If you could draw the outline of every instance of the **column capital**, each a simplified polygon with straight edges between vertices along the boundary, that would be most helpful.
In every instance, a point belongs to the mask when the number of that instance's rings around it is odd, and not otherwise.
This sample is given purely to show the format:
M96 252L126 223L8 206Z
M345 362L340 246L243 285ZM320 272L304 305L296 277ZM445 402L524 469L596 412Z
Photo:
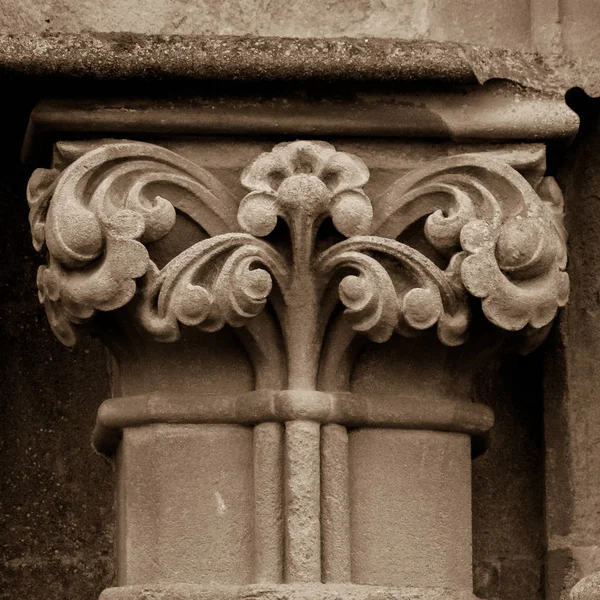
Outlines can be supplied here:
M237 198L224 182L188 158L158 145L132 141L107 140L100 142L69 142L57 144L52 168L35 170L28 187L32 234L36 248L46 251L48 261L38 272L39 293L54 331L63 344L75 344L77 332L100 311L111 312L130 304L128 316L137 330L164 343L178 339L184 326L213 332L227 325L245 329L252 339L251 355L259 386L280 389L346 389L339 377L354 337L358 335L385 343L394 333L411 336L434 327L441 344L460 345L472 334L473 312L480 312L498 329L523 333L539 342L569 293L562 195L554 179L531 167L542 158L531 152L525 165L522 156L469 153L438 158L405 172L385 186L379 185L372 199L365 189L372 175L361 158L323 141L281 142L253 159L239 176L247 195ZM192 220L206 235L159 267L149 248L173 233L177 212Z

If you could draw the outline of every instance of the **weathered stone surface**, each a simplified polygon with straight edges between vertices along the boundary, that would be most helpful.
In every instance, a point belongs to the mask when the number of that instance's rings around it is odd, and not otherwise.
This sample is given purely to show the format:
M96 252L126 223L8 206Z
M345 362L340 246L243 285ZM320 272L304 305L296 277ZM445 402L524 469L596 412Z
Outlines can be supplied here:
M0 76L54 76L77 82L83 79L87 85L96 80L117 82L127 80L171 80L175 84L191 80L261 81L286 80L360 80L392 82L405 81L437 81L457 83L482 83L494 79L506 79L538 91L562 96L572 87L581 87L594 97L600 95L599 63L593 56L578 60L558 55L544 56L532 53L449 42L371 38L306 38L154 35L106 33L0 34ZM22 85L36 85L26 80Z
M206 0L183 0L167 3L157 1L132 3L128 0L104 0L100 3L87 0L77 3L66 0L51 0L42 7L34 2L25 2L19 5L10 0L3 2L0 29L8 32L41 31L120 31L140 33L174 33L186 35L212 34L302 36L318 36L347 35L413 38L421 33L424 10L416 0L396 0L388 5L371 0L352 0L348 2L332 2L328 10L323 10L323 5L315 0L307 0L297 3L262 2L258 0L229 0L220 4Z
M304 39L273 37L193 36L84 33L80 35L62 33L41 35L25 34L0 34L0 70L2 74L54 75L70 77L86 77L105 80L130 78L161 79L169 78L237 80L315 78L344 78L394 79L398 78L468 82L476 82L476 77L460 45L429 42L411 42L388 39L315 38Z
M350 460L352 571L353 581L360 584L466 589L471 586L471 514L470 439L463 434L421 431L400 431L360 428L349 434Z
M33 241L37 249L48 248L50 262L38 271L38 289L54 331L65 344L74 345L78 326L91 320L97 311L109 312L127 305L138 291L131 317L136 328L161 341L177 341L184 325L211 332L227 326L245 326L270 362L256 372L264 382L279 377L275 349L281 342L287 351L289 389L315 389L319 369L328 374L328 355L341 357L352 340L323 339L318 326L328 322L336 300L323 303L329 281L345 268L355 273L339 280L339 297L351 329L377 342L387 341L395 330L402 334L436 327L439 340L451 347L465 342L469 321L468 294L480 299L484 315L496 326L507 331L542 331L568 299L565 234L562 224L562 196L553 178L535 176L531 183L508 164L490 156L467 155L441 158L394 181L374 206L362 189L369 180L369 170L361 160L324 142L282 143L257 158L241 175L241 184L250 192L239 202L218 179L188 160L160 147L137 142L114 142L90 147L88 143L58 145L52 169L37 169L30 180L28 194ZM145 247L166 237L176 224L175 207L165 197L151 194L157 184L184 194L174 204L212 237L193 245L159 269ZM424 215L424 242L432 248L425 255L395 240ZM315 249L319 224L328 217L345 240L320 252ZM289 226L292 261L279 248L261 240L274 230L280 217ZM282 297L275 300L275 318L281 323L283 340L261 314L274 287ZM411 273L409 280L402 284L368 253L383 257ZM319 366L314 351L323 344L327 353ZM201 200L192 206L189 197ZM398 285L409 286L398 294Z
M571 600L597 600L600 596L600 573L595 573L590 575L589 575L578 582L571 591L569 596Z
M253 579L253 543L252 428L233 425L192 425L186 426L156 425L151 427L131 428L126 431L118 454L117 546L118 584L181 583L231 584L250 583Z
M496 3L478 0L430 0L427 13L429 24L426 36L430 39L478 44L494 47L526 50L531 48L531 39L533 32L530 23L530 1L508 0Z
M372 0L333 0L325 8L316 0L287 3L253 0L228 0L217 4L208 0L182 0L166 3L155 0L143 3L126 0L104 0L100 3L89 0L50 0L42 4L33 0L4 0L0 6L0 31L9 33L24 32L128 32L144 34L172 34L193 35L206 34L314 37L351 36L463 42L501 48L536 50L558 54L562 51L575 56L591 56L596 49L594 33L600 20L596 0L571 0L563 5L553 0L506 0L500 3L489 0L395 0L383 3Z
M570 55L583 57L597 55L600 49L597 32L600 21L600 6L593 0L571 0L561 5L560 15L562 40L563 46Z
M251 84L241 84L240 94L247 93L242 99L228 96L222 87L200 88L179 98L164 99L112 98L108 99L50 98L38 103L31 115L23 151L24 161L34 164L46 153L52 140L67 135L87 135L92 121L95 135L128 136L134 131L143 131L156 136L216 136L225 128L229 134L237 136L261 136L327 137L380 138L380 144L389 144L400 138L452 139L456 142L487 142L491 137L496 143L527 140L549 142L575 135L579 124L578 116L554 93L542 93L505 82L495 81L480 85L469 85L441 88L434 94L420 86L400 93L389 87L376 93L362 94L356 83L346 82L347 95L340 97L336 94L336 84L329 82L314 90L320 97L311 99L298 96L307 91L300 81L259 95ZM319 94L332 93L336 97L324 99Z
M401 431L415 425L400 406L414 396L426 363L439 380L457 377L425 350L434 336L427 338L414 374L395 387L385 375L393 401L366 412L352 396L343 419L335 396L318 390L349 394L353 386L356 336L362 335L381 345L396 332L409 338L429 329L449 348L465 343L471 319L470 294L481 301L481 312L498 330L534 332L537 342L568 295L560 189L543 172L543 153L531 148L443 156L398 172L397 154L389 164L368 156L386 176L371 183L369 167L359 157L320 141L281 143L256 156L242 171L210 154L217 177L202 163L202 142L183 145L184 155L151 144L125 141L58 144L51 169L37 169L28 187L34 245L48 250L49 263L39 270L40 295L56 334L67 344L74 344L79 326L94 323L114 348L122 389L156 390L158 395L104 404L99 421L111 438L125 427L119 453L119 584L165 583L246 584L265 577L288 583L321 582L323 564L327 564L326 578L361 584L437 588L468 592L471 586L470 442L458 411L444 411L455 402L468 400L474 347L459 359L459 390L442 385L423 401L421 413L432 415L422 426L443 431ZM283 436L269 429L275 452L283 452L282 504L252 454L252 429L235 425L194 424L235 418L242 408L232 409L229 401L203 402L203 394L241 392L246 385L257 390L236 399L248 413L265 411L252 403L264 396L272 413L290 411ZM212 333L228 325L240 330L253 369L254 383L237 371L235 352L223 363L207 354L194 369L177 357L196 354L189 337L179 341L189 326ZM282 515L268 522L258 509L226 500L218 488L236 480L235 499L267 498ZM159 241L178 237L176 210L198 225L201 233L189 247ZM177 342L171 357L162 354L146 377L157 342ZM217 447L235 462L223 480L223 461L212 462ZM388 459L396 464L404 495L394 492L400 482L387 474ZM338 471L333 491L320 483L331 467ZM253 518L273 529L268 536L254 536ZM328 543L335 523L347 528L336 544ZM340 426L336 438L320 432L330 420ZM241 186L226 186L228 169L239 175ZM388 426L346 432L343 424ZM186 386L193 400L168 399ZM281 476L281 467L262 452L274 475ZM227 434L245 431L244 443L238 444ZM240 143L233 147L243 156L251 149ZM209 378L227 377L212 390ZM215 516L212 493L221 498ZM253 471L261 475L251 488Z
M434 587L422 588L356 585L341 584L331 585L315 583L278 586L254 585L233 587L225 586L203 586L183 584L144 586L132 586L106 589L100 596L100 600L145 600L149 597L158 600L251 600L258 597L268 600L434 600L473 600L471 593Z

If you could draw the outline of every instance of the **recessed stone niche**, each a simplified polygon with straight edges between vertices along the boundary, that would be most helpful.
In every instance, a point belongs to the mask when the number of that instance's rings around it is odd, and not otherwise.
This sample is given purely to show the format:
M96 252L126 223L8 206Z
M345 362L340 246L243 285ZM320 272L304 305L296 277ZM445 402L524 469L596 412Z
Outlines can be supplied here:
M33 242L46 258L38 273L39 292L53 330L69 346L88 330L102 338L112 354L114 397L100 405L92 440L96 449L115 460L117 476L117 586L103 591L101 600L161 598L165 600L253 598L472 598L471 459L485 450L485 437L495 421L492 409L472 399L476 375L497 353L531 350L542 343L569 293L562 193L546 168L547 142L569 138L577 128L577 117L559 100L496 83L487 87L429 90L384 96L368 95L350 101L188 102L145 105L123 101L44 101L33 112L29 149L52 142L52 158L33 172L28 189Z

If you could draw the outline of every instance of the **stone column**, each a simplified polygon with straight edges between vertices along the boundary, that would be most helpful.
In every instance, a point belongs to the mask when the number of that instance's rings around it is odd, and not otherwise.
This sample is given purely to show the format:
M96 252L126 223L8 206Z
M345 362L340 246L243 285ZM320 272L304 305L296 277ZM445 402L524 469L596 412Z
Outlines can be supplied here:
M57 337L73 345L82 329L90 328L105 340L115 359L115 396L100 407L93 439L96 450L115 457L118 481L118 586L104 591L101 600L276 598L472 598L470 460L494 418L488 407L470 402L473 376L489 349L507 341L531 347L541 341L568 293L561 193L552 178L543 176L543 147L522 145L469 152L407 149L348 142L337 148L326 142L249 143L204 141L151 143L105 140L58 143L52 168L35 170L28 189L34 244L48 256L38 275L39 294Z

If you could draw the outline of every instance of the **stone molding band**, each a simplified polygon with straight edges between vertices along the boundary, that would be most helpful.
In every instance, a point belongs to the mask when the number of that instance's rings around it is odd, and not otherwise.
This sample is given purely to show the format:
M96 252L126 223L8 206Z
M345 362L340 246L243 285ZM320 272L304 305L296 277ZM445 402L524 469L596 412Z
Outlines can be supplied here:
M576 133L579 121L577 115L559 98L523 91L519 102L515 102L513 90L505 85L488 83L485 87L469 88L469 101L465 101L465 90L438 92L434 95L423 91L405 92L386 99L378 97L310 103L305 99L277 97L267 100L237 100L207 97L164 102L120 99L95 100L51 98L37 104L31 115L23 151L24 157L33 156L39 149L39 142L45 137L93 131L95 136L139 133L165 135L219 135L225 129L232 135L361 136L391 137L414 136L430 138L517 140L545 140L569 137ZM218 100L219 112L213 111Z
M255 600L259 597L263 600L465 600L473 600L475 596L464 590L454 590L442 588L416 588L406 587L400 588L364 585L341 584L331 585L318 584L265 586L261 585L233 586L208 586L193 584L179 584L139 585L118 587L105 589L100 596L99 600L169 600Z
M100 406L93 434L93 445L97 451L109 455L115 453L123 428L160 424L229 424L252 425L268 422L284 423L289 421L304 420L325 424L333 423L350 427L374 427L435 430L480 435L484 434L494 425L493 411L485 405L467 402L451 402L442 400L400 399L396 396L380 396L369 398L348 393L333 393L305 390L258 390L239 396L215 395L185 396L160 393L108 399Z

